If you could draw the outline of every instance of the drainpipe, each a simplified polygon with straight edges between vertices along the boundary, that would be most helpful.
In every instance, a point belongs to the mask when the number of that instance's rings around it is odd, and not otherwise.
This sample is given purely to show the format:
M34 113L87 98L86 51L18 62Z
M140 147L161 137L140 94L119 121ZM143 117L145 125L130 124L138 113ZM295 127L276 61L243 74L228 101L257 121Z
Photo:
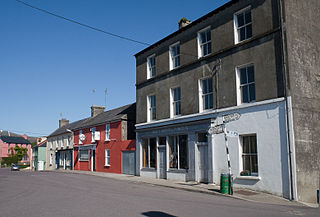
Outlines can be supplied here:
M282 47L283 66L282 67L284 75L283 74L284 86L285 84L284 93L286 101L286 122L287 128L288 148L289 166L290 196L290 200L297 200L295 193L295 180L293 177L293 173L296 171L293 171L294 166L293 165L293 151L292 151L294 143L293 142L293 131L292 126L290 122L292 116L289 114L291 114L290 110L291 109L292 112L292 108L289 97L290 95L290 91L288 87L288 82L287 57L287 50L285 38L286 27L285 26L284 9L284 5L283 0L279 0L280 8L280 25L281 29Z

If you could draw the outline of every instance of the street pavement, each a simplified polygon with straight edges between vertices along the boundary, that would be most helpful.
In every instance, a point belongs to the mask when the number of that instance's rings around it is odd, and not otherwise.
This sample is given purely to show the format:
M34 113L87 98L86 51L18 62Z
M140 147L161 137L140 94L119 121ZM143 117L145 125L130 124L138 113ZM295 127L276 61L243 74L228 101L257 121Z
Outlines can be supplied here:
M108 216L112 217L123 216L138 216L161 217L184 216L188 217L207 216L227 217L246 216L280 217L285 216L306 216L308 217L319 216L318 209L312 208L291 203L284 205L264 203L259 203L218 195L192 191L186 191L182 189L170 188L134 180L128 181L129 176L123 176L119 175L120 178L111 178L102 176L73 173L45 172L17 171L11 171L8 169L0 169L0 217L11 217L15 216L20 217L69 217L73 216L80 217L84 216L93 217Z

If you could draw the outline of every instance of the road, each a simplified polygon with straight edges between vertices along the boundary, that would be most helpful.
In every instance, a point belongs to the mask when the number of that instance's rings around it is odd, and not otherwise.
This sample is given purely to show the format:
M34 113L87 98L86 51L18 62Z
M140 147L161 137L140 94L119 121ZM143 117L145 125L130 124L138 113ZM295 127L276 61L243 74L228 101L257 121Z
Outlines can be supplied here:
M121 181L102 177L79 174L48 172L12 171L8 169L0 169L0 217L7 217L98 217L128 217L140 216L155 217L172 217L176 216L185 217L198 217L202 216L225 217L245 217L254 216L273 217L304 216L308 217L319 216L317 209L305 207L272 205L250 202L216 195L212 195L175 189L125 181Z

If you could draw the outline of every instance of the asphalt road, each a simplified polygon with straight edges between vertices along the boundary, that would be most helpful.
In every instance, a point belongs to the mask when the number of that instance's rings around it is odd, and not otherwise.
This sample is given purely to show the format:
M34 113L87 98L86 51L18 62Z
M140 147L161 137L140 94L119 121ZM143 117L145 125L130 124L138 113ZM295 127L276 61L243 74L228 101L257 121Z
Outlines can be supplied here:
M304 216L308 217L319 216L318 210L306 207L268 205L259 203L254 203L226 197L186 191L125 181L114 180L108 178L88 175L50 172L40 172L16 171L12 172L8 169L0 169L0 217L41 217L102 217L106 216L115 217L119 216L124 217L144 216L151 217L173 217L171 216L190 217L210 216L219 217L235 217L239 216L248 217L253 216L257 217L261 216L266 217Z

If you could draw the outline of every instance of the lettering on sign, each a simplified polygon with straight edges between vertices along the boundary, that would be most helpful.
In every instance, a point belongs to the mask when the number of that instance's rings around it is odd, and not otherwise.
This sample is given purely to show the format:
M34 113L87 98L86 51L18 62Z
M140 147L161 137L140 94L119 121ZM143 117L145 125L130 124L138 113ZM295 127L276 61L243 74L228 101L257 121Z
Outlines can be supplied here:
M223 122L225 123L238 120L239 119L241 115L238 113L234 113L232 114L224 115L223 118Z
M208 132L210 134L219 134L224 132L224 125L222 124L220 125L218 125L210 128Z

